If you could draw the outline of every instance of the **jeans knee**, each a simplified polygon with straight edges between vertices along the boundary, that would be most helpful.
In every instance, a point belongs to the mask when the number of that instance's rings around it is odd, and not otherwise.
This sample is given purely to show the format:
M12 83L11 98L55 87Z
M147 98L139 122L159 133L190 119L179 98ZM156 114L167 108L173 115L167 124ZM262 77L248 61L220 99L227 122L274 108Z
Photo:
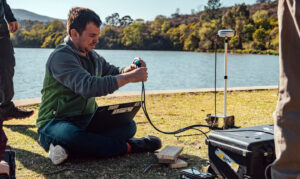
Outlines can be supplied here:
M132 138L135 134L137 130L136 124L134 120L133 119L129 125L129 136L132 136L129 138Z
M38 133L38 142L45 150L46 151L50 150L49 149L49 145L50 147L51 141L49 140L50 139L46 137L43 133L39 132Z

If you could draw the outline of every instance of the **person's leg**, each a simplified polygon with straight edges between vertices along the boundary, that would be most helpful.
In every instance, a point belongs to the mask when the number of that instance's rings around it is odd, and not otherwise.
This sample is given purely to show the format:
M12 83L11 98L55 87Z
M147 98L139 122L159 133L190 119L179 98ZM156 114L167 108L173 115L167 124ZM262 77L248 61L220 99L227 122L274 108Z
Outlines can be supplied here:
M119 127L107 129L103 131L93 132L100 135L116 139L121 140L127 141L135 135L136 131L137 130L135 121L131 121L128 125L126 125ZM87 126L89 121L92 116L90 115L83 115L79 116L76 116L70 117L65 120L67 120L74 124L76 126L80 128L85 128L85 126Z
M14 52L12 44L9 38L8 37L0 39L0 72L0 114L4 119L5 120L13 118L25 118L31 116L33 113L33 111L24 111L19 109L15 107L12 101L12 99L14 95L14 88L13 83L14 69L15 63Z
M135 135L137 128L136 129L136 124L134 120L132 120L130 124L121 127L112 129L106 132L99 132L99 134L100 134L107 137L113 138L118 140L127 141Z
M13 103L11 101L14 95L13 79L14 73L14 67L12 66L1 66L0 69L0 108L2 109L6 109L14 107Z
M7 140L7 138L3 129L3 121L0 116L0 160L1 162L4 158L6 146Z
M70 157L106 157L119 155L127 153L127 145L125 140L122 140L125 138L114 138L115 134L109 134L112 136L104 136L104 135L87 132L66 120L54 119L39 130L39 142L47 152L51 143L55 146L56 145L60 145L66 149ZM126 138L131 136L132 135L127 135Z
M12 106L12 102L11 101L14 95L13 81L14 71L15 61L13 47L12 45L9 37L5 37L0 39L0 67L0 107L8 107Z
M300 0L279 0L278 5L278 17L280 37L279 55L280 61L279 96L276 111L274 114L275 123L274 128L274 136L276 159L273 164L271 171L273 179L293 179L300 178L300 157L299 153L300 149L300 92L299 94L300 86L300 63L299 59L300 55Z

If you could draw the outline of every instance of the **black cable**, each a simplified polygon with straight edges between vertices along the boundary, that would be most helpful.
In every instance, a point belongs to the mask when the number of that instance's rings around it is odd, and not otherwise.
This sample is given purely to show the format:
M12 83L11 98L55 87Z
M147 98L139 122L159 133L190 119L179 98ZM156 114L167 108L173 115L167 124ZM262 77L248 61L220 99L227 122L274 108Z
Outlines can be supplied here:
M192 129L199 131L207 137L207 135L202 131L198 129L195 128L198 127L206 127L210 128L212 126L197 124L198 125L193 125L183 128L179 129L175 131L170 132L166 132L159 129L153 124L147 112L146 105L145 91L144 82L142 82L141 100L141 106L148 121L155 130L164 134L177 134L183 132L187 130Z
M216 38L214 42L214 46L215 58L215 72L214 87L214 110L215 116L212 124L211 127L215 127L214 126L217 120L216 111L216 105L217 91L216 82L217 84L216 80L217 81L216 77L217 75L217 42L218 38L217 40L218 35L216 35Z
M202 132L201 134L197 133L198 134L194 134L180 135L173 135L177 138L184 137L194 136L198 135L202 135ZM203 133L205 133L206 134L210 132L210 130Z
M191 128L194 130L196 130L200 132L208 139L208 136L205 134L208 132L203 132L203 131L196 128Z
M271 164L267 165L267 167L266 167L264 172L265 176L266 179L267 179L271 178L269 176L271 175L268 175L268 173L271 166L272 168L272 164L274 163L269 163Z
M164 134L177 134L185 131L191 129L196 130L202 133L207 138L208 138L207 133L211 131L203 132L202 130L195 128L198 127L206 127L210 129L217 129L212 126L197 124L198 125L193 125L170 132L166 132L159 129L153 124L147 112L146 105L145 91L144 82L142 82L141 100L141 106L148 121L155 130ZM236 130L238 131L230 130L222 130L222 132L241 132L246 131L261 132L272 135L275 135L271 132L256 130L247 129L245 130Z

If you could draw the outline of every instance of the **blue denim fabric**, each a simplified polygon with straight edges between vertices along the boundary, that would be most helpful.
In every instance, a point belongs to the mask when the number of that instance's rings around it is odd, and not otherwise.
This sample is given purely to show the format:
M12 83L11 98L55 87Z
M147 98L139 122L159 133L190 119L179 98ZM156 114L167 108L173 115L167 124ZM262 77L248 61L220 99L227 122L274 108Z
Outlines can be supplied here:
M105 131L100 131L97 133L93 133L85 131L81 126L85 126L84 121L88 120L83 117L76 117L78 118L60 119L53 119L47 124L38 130L39 137L38 141L47 152L51 143L54 145L60 145L66 149L70 157L107 157L125 154L127 151L127 146L126 142L135 135L136 131L136 125L134 121L127 125L119 128L116 128Z

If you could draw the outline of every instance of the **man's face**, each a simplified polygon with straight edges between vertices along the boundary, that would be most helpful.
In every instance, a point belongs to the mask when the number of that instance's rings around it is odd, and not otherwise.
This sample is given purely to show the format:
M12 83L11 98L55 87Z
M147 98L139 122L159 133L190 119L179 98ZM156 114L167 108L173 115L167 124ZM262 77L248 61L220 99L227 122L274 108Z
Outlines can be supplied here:
M75 45L81 53L85 53L89 52L95 48L95 46L99 41L98 42L98 37L100 33L100 28L95 25L95 24L91 22L87 24L84 31L80 34L82 35L77 34L75 38L73 37L72 37L74 41L73 41Z

